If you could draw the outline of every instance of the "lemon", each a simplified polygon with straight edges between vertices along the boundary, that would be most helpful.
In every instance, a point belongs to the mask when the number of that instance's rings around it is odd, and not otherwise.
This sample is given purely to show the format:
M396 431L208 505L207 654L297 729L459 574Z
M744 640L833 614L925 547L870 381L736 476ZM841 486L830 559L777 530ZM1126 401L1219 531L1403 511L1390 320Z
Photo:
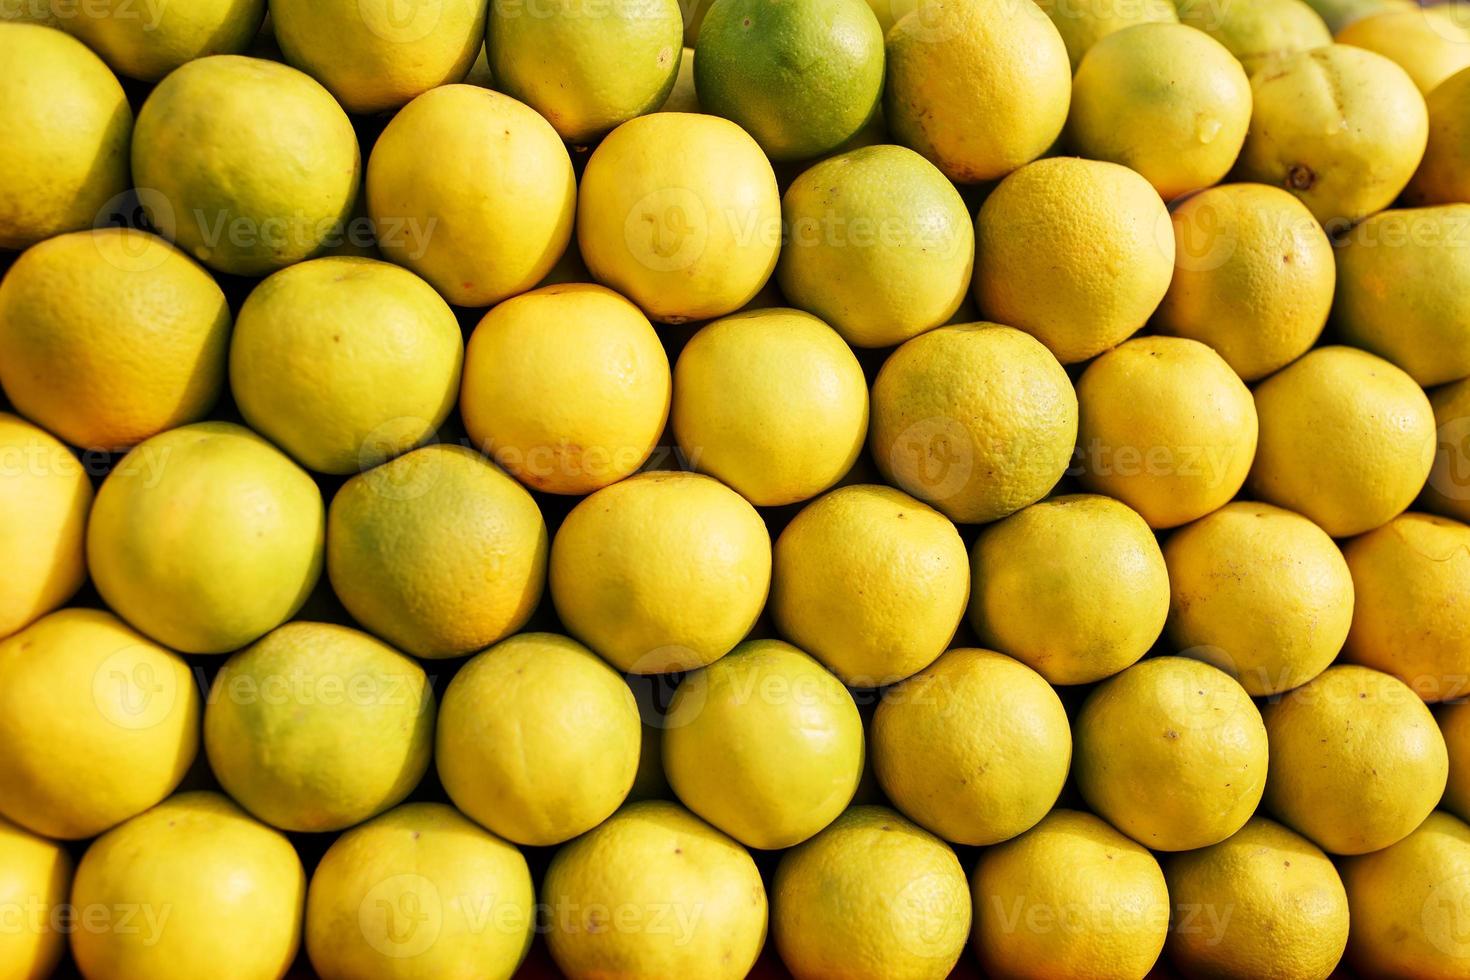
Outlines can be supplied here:
M799 649L777 640L753 640L681 681L669 706L662 743L662 761L672 789L689 809L747 846L771 850L793 846L821 831L847 807L856 789L864 760L863 724L852 697L839 680Z
M0 144L0 168L7 176L0 190L0 248L19 250L53 235L94 226L112 201L130 187L128 153L134 118L123 89L106 65L81 43L58 31L35 24L0 20L0 129L9 135Z
M306 899L305 945L316 974L326 980L369 976L390 980L415 980L422 977L478 977L487 980L507 980L514 975L532 942L535 891L525 859L515 847L473 824L449 805L410 802L342 834L329 846L312 876Z
M1066 134L1071 145L1088 158L1122 164L1143 175L1166 201L1216 183L1228 173L1244 141L1251 114L1251 88L1245 70L1222 44L1190 26L1174 23L1144 23L1108 35L1092 46L1076 70Z
M530 108L502 94L472 85L452 84L429 90L398 112L375 143L367 165L366 198L382 256L425 277L450 303L462 306L487 306L533 287L549 273L570 242L575 204L575 181L566 148L548 122ZM427 154L436 161L432 168L422 166Z
M1227 48L1241 63L1249 74L1270 66L1281 57L1327 45L1332 42L1332 36L1321 16L1302 0L1239 0L1213 5L1205 0L1178 0L1178 15L1181 22L1204 31Z
M670 368L663 346L648 319L628 300L604 287L582 283L545 286L510 299L491 309L475 328L468 346L460 410L474 444L527 486L546 492L582 495L631 475L648 459L666 425L671 395Z
M0 933L0 958L6 965L4 975L8 980L44 980L52 975L65 950L66 936L55 917L67 904L73 869L73 860L62 845L32 834L0 817L0 866L6 870L0 876L0 906L13 911L6 929Z
M1422 504L1428 509L1462 521L1470 521L1470 437L1470 378L1437 388L1429 395L1438 434L1435 458L1421 498Z
M818 836L783 854L772 887L772 929L782 961L798 980L839 977L897 980L941 980L954 968L964 948L971 917L964 873L953 851L941 840L886 807L869 805L852 807Z
M1342 341L1384 357L1406 371L1418 384L1428 387L1470 376L1470 300L1464 298L1470 283L1470 256L1466 256L1466 233L1470 228L1470 204L1453 204L1436 207L1384 211L1364 220L1345 237L1337 250L1338 282L1332 321Z
M974 262L974 234L966 204L942 173L915 152L899 146L878 145L852 150L811 166L792 183L781 201L786 238L777 267L777 280L789 301L829 322L848 342L861 348L894 345L950 320L967 294Z
M560 843L598 826L624 802L638 769L642 725L633 693L621 677L582 645L566 637L545 633L526 633L504 640L468 662L455 676L445 694L437 735L437 765L441 782L458 808L494 833L517 843L540 846Z
M1169 577L1154 533L1136 512L1112 498L1093 495L1065 495L1042 501L982 529L972 548L970 620L982 641L1030 666L1053 685L1087 684L1111 676L1138 661L1160 636L1169 608Z
M245 428L230 423L205 422L174 429L143 442L119 462L97 493L87 533L87 559L96 587L110 607L140 631L174 649L191 653L225 653L246 645L293 616L313 589L321 571L325 514L319 490L309 476L268 443Z
M968 845L989 845L1011 838L1035 826L1053 806L1064 785L1071 759L1071 737L1068 719L1060 699L1043 677L1022 663L990 650L952 649L920 673L887 690L873 718L873 768L886 796L909 817L948 841Z
M464 447L438 445L421 448L349 480L335 495L328 516L327 570L335 593L357 621L401 650L425 658L457 657L475 652L521 628L539 603L545 583L548 543L547 527L534 500L515 481L480 455Z
M855 135L868 121L878 106L884 79L884 35L876 16L864 0L809 0L803 3L772 3L767 0L720 0L710 5L699 30L697 44L696 85L704 110L734 120L751 134L773 161L808 159L835 150Z
M1277 694L1305 684L1332 663L1341 650L1354 614L1354 582L1341 552L1324 531L1302 516L1267 504L1241 501L1229 504L1172 534L1163 548L1172 595L1167 633L1174 648L1232 674L1253 697Z
M1316 349L1257 386L1254 395L1260 423L1260 439L1248 486L1256 498L1302 513L1333 537L1349 537L1382 525L1407 508L1423 486L1433 463L1436 447L1434 416L1424 392L1401 369L1371 354L1347 347L1331 346Z
M1174 208L1171 215L1176 251L1174 275L1152 321L1160 332L1199 341L1213 348L1244 381L1255 381L1282 368L1309 350L1319 337L1329 315L1337 277L1332 246L1325 232L1303 203L1283 189L1244 182L1214 187L1193 195Z
M712 980L744 978L759 955L766 934L767 899L760 875L749 855L741 846L673 802L651 801L628 805L590 832L563 846L554 856L542 882L541 903L547 917L547 942L556 964L569 979L639 975L664 977L695 976Z
M1427 110L1410 76L1393 61L1372 52L1338 43L1286 55L1252 77L1253 111L1249 131L1234 172L1241 179L1282 187L1299 197L1329 231L1340 231L1365 216L1388 206L1413 176L1423 154L1427 136Z
M1470 128L1459 109L1470 96L1470 67L1449 77L1427 94L1428 132L1426 150L1417 170L1404 192L1405 201L1414 205L1470 203Z
M1467 955L1470 951L1461 916L1470 898L1470 826L1452 816L1435 812L1405 839L1383 850L1341 862L1353 927L1348 939L1347 961L1359 976L1465 977Z
M821 661L849 687L879 687L913 675L934 661L947 648L963 615L969 584L965 547L954 525L943 515L898 490L873 484L841 487L805 506L780 534L775 547L770 613L783 636Z
M924 0L910 8L912 15L899 16L886 37L887 76L883 111L896 141L922 153L953 181L967 183L997 179L1043 154L1061 132L1067 116L1071 74L1067 48L1056 28L1034 4L1015 4L1000 0Z
M989 323L944 326L902 344L884 363L873 385L870 441L873 457L888 481L937 508L957 523L982 523L999 519L1043 497L1063 475L1071 459L1077 432L1076 396L1065 371L1040 343L1018 330Z
M1330 667L1313 680L1265 706L1263 712L1270 743L1270 770L1264 802L1270 813L1332 854L1361 854L1383 848L1407 836L1429 814L1441 797L1447 778L1447 749L1433 717L1415 692L1391 675L1348 663Z
M58 0L51 0L53 8L61 12L58 25L81 40L100 55L118 74L153 83L187 62L211 55L243 53L254 40L266 14L267 0L197 0L184 4L141 2L137 0L91 0L84 4ZM272 20L279 32L279 14Z
M0 411L0 551L8 558L0 568L0 639L17 631L69 600L86 578L84 547L85 526L93 500L93 488L84 468L63 444L43 430L11 414Z
M104 928L81 928L72 933L72 951L83 976L120 980L184 980L207 975L229 980L284 976L298 950L306 882L301 863L287 837L255 821L220 794L209 792L181 793L107 833L92 844L78 865L71 900L76 909L106 909L109 916Z
M694 78L694 48L685 45L682 50L677 74L668 94L658 111L670 112L701 113Z
M670 93L680 68L683 45L683 20L678 0L620 0L600 6L583 0L551 0L532 3L504 0L490 4L487 28L487 55L498 89L538 110L569 143L590 144L626 120L658 109Z
M1169 337L1142 337L1127 342L1091 362L1077 384L1080 417L1078 442L1083 482L1090 490L1116 497L1139 512L1152 528L1170 528L1204 516L1232 499L1246 480L1257 448L1258 420L1250 391L1219 355L1198 341Z
M408 5L392 0L271 0L271 28L287 61L319 80L350 113L371 113L395 109L436 86L464 81L482 46L486 16L485 5L475 0L416 0Z
M132 145L132 173L142 207L153 226L195 258L219 272L257 277L312 256L340 237L358 192L360 161L355 133L346 115L326 90L302 72L271 61L232 55L216 55L191 61L154 87L140 111Z
M777 308L742 312L706 325L685 344L674 369L673 431L693 466L720 479L757 506L774 506L807 500L836 484L852 467L864 444L868 421L868 391L861 365L841 337L819 319L795 310Z
M452 310L427 283L405 269L370 258L326 257L301 263L272 275L252 291L241 308L230 346L231 389L241 412L250 425L285 449L305 467L322 473L346 474L369 468L427 441L452 410L458 393L463 352L460 328Z
M1349 937L1348 895L1330 859L1310 841L1263 817L1253 817L1241 830L1223 842L1195 851L1167 856L1162 866L1176 917L1166 947L1174 963L1188 976L1243 976L1325 980L1335 971Z
M1389 58L1402 67L1426 96L1447 78L1470 66L1470 33L1463 20L1447 8L1429 7L1377 12L1358 19L1340 29L1336 35L1336 42L1369 50Z
M1179 18L1173 3L1168 0L1141 0L1129 3L1117 3L1110 0L1039 0L1038 5L1049 17L1063 39L1074 72L1089 49L1105 36L1140 23L1177 23Z
M1175 259L1175 243L1164 202L1144 178L1118 164L1072 158L1051 158L1027 165L1002 182L987 198L976 219L975 298L984 317L1025 330L1043 342L1064 365L1086 360L1120 343L1141 328L1167 291ZM1049 256L1046 264L1036 262L1037 255Z
M748 634L765 604L771 576L770 536L759 514L738 494L707 476L680 472L646 472L598 491L579 503L564 519L551 548L549 583L556 610L570 632L623 672L656 674L698 668L721 658Z
M1440 706L1437 712L1437 720L1446 743L1448 760L1448 773L1446 790L1440 805L1464 819L1470 812L1470 701L1460 700Z
M753 298L773 272L780 244L780 200L774 174L758 144L734 123L713 116L667 112L631 119L609 134L588 159L578 194L577 236L583 258L595 279L633 300L654 320L675 323L718 317L737 310Z
M48 837L76 839L94 836L158 803L176 788L197 753L200 697L188 667L180 657L140 636L108 612L67 608L49 615L0 643L0 738L8 748L0 760L0 810L7 818Z
M1267 733L1260 714L1244 689L1226 674L1206 664L1179 656L1147 658L1094 689L1076 719L1076 782L1089 806L1127 835L1157 851L1187 850L1217 843L1239 830L1256 810L1267 780Z
M1108 976L1120 980L1141 980L1151 969L1164 945L1171 907L1163 874L1153 855L1091 814L1058 808L1026 834L982 852L971 879L975 916L974 945L986 976L1046 979Z

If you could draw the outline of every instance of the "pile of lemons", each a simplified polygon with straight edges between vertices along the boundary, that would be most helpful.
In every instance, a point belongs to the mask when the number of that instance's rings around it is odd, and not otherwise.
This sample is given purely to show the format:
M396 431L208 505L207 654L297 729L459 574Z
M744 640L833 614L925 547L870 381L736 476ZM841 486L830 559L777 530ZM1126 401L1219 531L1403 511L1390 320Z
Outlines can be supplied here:
M1470 57L1470 8L1368 0L714 0L58 0L0 2L0 980L371 978L932 978L1209 978L1470 977Z

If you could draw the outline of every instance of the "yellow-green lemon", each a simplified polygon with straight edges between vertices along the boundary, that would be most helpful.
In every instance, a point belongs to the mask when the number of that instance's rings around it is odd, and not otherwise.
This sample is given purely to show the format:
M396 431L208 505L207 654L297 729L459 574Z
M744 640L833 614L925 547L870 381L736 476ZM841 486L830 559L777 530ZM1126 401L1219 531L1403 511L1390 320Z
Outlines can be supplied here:
M1455 813L1463 819L1470 814L1470 701L1460 700L1440 706L1436 711L1437 721L1446 744L1448 759L1448 773L1446 789L1440 806Z
M861 365L839 335L817 318L795 310L778 308L742 312L706 325L686 343L674 368L673 429L682 450L693 466L722 480L757 506L774 506L806 500L830 488L850 470L864 444L868 423L868 391Z
M577 189L567 149L549 123L529 107L505 95L472 85L453 84L430 89L397 113L375 143L367 164L366 199L382 256L420 274L449 302L461 306L487 306L532 288L549 273L570 242ZM431 157L433 167L422 166Z
M0 905L19 913L0 934L0 960L5 964L3 976L8 980L46 980L53 975L66 947L67 936L56 918L67 905L74 863L63 845L33 834L0 817L0 892Z
M590 832L563 846L554 856L542 882L541 901L548 918L547 942L556 964L570 980L629 975L696 976L713 980L737 980L746 976L758 956L766 936L767 900L760 874L745 848L673 802L649 801L629 805Z
M1412 9L1385 10L1358 19L1336 32L1336 41L1340 44L1356 46L1385 56L1404 68L1421 91L1427 95L1446 79L1470 66L1470 33L1462 16L1453 12L1451 7L1431 7Z
M422 658L456 657L472 653L518 630L535 610L544 590L549 540L544 520L533 498L509 476L478 453L461 446L435 445L418 449L348 481L335 495L328 514L327 569L335 594L357 621L401 650Z
M1435 421L1427 396L1405 372L1379 357L1347 346L1317 348L1255 387L1254 397L1259 418L1260 436L1248 490L1259 499L1302 513L1333 537L1348 537L1382 525L1408 507L1426 483L1436 452Z
M970 620L982 641L1030 666L1053 685L1088 684L1117 673L1139 660L1159 638L1169 609L1169 577L1154 533L1138 513L1113 498L1086 494L1058 496L1035 504L981 530L971 552Z
M1217 843L1239 830L1255 811L1267 782L1267 729L1246 691L1228 675L1200 661L1171 656L1146 659L1095 688L1076 719L1076 781L1090 807L1129 836L1157 851L1187 850Z
M1422 505L1431 510L1462 521L1470 521L1470 378L1437 388L1429 394L1438 436L1433 464L1421 498Z
M662 112L629 120L606 137L588 160L578 192L577 236L582 255L594 278L636 302L653 320L675 323L718 317L739 309L755 296L774 270L780 245L780 199L773 170L758 144L736 124L718 117L688 113Z
M474 444L528 486L548 493L587 494L630 475L647 460L665 427L671 397L669 360L651 323L632 302L604 287L583 282L545 286L497 304L477 325L468 343L460 410Z
M1447 749L1432 714L1413 690L1393 676L1355 664L1335 665L1263 709L1270 746L1270 766L1264 805L1270 813L1332 854L1361 854L1383 848L1407 836L1436 807L1447 781Z
M1331 44L1332 36L1321 16L1302 0L1231 0L1227 3L1213 5L1207 0L1177 0L1178 15L1181 22L1204 31L1227 48L1241 63L1249 75L1269 66L1281 57Z
M639 766L641 727L637 704L627 682L589 650L567 637L546 633L525 633L506 639L475 657L454 676L445 694L436 739L438 776L458 809L499 836L519 844L542 846L560 843L598 826L624 802Z
M1074 72L1089 49L1105 36L1140 23L1177 23L1179 18L1173 3L1168 0L1141 0L1131 3L1116 3L1109 0L1040 0L1037 5L1047 14L1063 39Z
M88 528L87 561L96 587L109 606L141 632L174 649L190 653L225 653L245 646L293 616L314 588L322 567L325 514L319 490L310 477L265 440L239 425L208 421L171 430L143 442L120 461L98 491Z
M1113 163L1072 158L1049 158L1024 167L1000 183L980 208L976 221L975 297L983 317L1030 332L1064 364L1086 360L1127 339L1143 325L1166 293L1175 260L1175 244L1167 210L1155 189L1139 174ZM1050 257L1045 264L1036 262L1038 254Z
M209 55L243 53L259 32L267 7L266 0L195 0L182 4L120 0L90 0L86 3L51 0L62 28L94 49L118 74L154 83L185 63ZM272 20L279 38L279 14Z
M174 790L196 757L201 696L183 659L139 635L108 612L86 609L64 609L45 617L0 644L0 737L8 748L0 759L0 814L47 837L78 839L94 836L156 804Z
M1459 110L1470 97L1470 67L1449 77L1427 94L1428 130L1427 146L1421 162L1404 193L1405 200L1412 205L1470 203L1470 124Z
M944 842L885 806L853 806L818 836L784 853L776 871L772 892L772 926L775 943L784 964L798 980L843 977L877 980L941 980L953 969L963 951L972 916L964 873L952 849Z
M822 161L804 171L791 185L781 201L786 238L777 267L777 278L788 301L826 320L854 347L883 347L898 343L950 320L967 294L974 261L974 233L966 204L941 172L912 150L889 144L856 149Z
M863 724L851 695L837 678L801 650L777 640L753 640L683 680L675 692L665 723L661 756L671 787L688 808L747 846L771 850L793 846L821 831L849 805L864 767Z
M821 661L849 687L879 687L911 676L933 662L947 648L963 615L969 582L965 547L954 525L943 515L898 490L876 485L851 485L835 490L805 506L781 533L776 543L770 613L783 636Z

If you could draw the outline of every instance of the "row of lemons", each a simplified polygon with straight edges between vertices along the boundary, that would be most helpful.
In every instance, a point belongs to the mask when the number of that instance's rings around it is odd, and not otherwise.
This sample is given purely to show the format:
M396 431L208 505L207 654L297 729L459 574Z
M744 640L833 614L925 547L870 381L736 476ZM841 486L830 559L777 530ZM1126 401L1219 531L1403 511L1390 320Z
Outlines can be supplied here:
M1470 19L1385 0L714 0L269 0L223 0L0 0L0 456L0 979L48 977L65 954L88 980L281 977L302 961L323 978L510 977L540 935L567 977L743 977L768 943L797 977L945 977L970 945L991 977L1143 978L1165 949L1185 976L1327 978L1346 954L1363 976L1470 977L1470 478Z

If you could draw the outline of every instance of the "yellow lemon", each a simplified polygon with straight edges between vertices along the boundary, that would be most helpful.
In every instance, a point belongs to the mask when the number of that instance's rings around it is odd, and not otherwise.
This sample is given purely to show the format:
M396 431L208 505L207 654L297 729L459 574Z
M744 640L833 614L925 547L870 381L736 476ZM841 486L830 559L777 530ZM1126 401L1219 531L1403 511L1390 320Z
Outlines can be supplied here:
M778 640L753 640L681 681L669 706L662 743L662 759L671 787L691 810L747 846L771 850L793 846L821 831L847 807L856 789L864 760L863 724L851 695L838 679L804 652Z
M1122 342L1143 326L1168 289L1175 258L1174 236L1163 201L1143 177L1118 164L1072 158L1049 158L1024 167L1002 182L987 198L976 218L975 298L984 317L1031 332L1064 364L1086 360ZM1038 254L1050 257L1045 264L1036 262Z
M467 431L477 446L529 487L546 492L583 495L615 482L635 472L648 458L663 431L668 415L671 390L669 360L650 322L635 305L607 288L583 283L545 286L505 301L488 312L474 330L468 346L460 408Z
M1437 712L1437 720L1446 743L1448 758L1448 773L1446 790L1440 805L1458 815L1463 819L1470 813L1470 701L1461 700L1440 706Z
M1407 508L1424 485L1436 455L1434 415L1425 393L1401 369L1369 353L1346 347L1319 347L1258 385L1254 393L1260 426L1259 443L1248 486L1256 498L1302 513L1333 537L1346 537L1379 527Z
M353 125L331 95L307 75L269 60L218 54L190 62L155 86L139 113L132 145L132 173L141 205L155 228L203 263L222 272L256 277L310 257L340 238L359 190L360 158Z
M1348 897L1332 861L1310 841L1263 817L1255 817L1229 839L1202 849L1166 857L1162 866L1176 915L1166 947L1173 962L1188 976L1278 977L1284 980L1325 980L1333 973L1343 953L1349 934Z
M1272 814L1332 854L1362 854L1388 846L1408 835L1432 810L1440 798L1447 780L1447 752L1444 739L1427 707L1411 689L1393 676L1351 664L1330 667L1311 681L1267 705L1263 711L1270 743L1270 768L1264 804Z
M1177 23L1179 18L1171 0L1139 0L1133 3L1116 3L1109 0L1039 0L1038 5L1049 17L1063 39L1074 72L1089 49L1105 36L1140 23Z
M0 813L47 837L76 839L94 836L158 803L175 788L193 762L198 744L200 697L188 667L180 657L140 636L108 612L69 608L53 613L0 643L0 739L8 748L0 759Z
M1390 59L1361 48L1334 43L1284 56L1252 77L1253 110L1249 131L1235 170L1240 179L1282 187L1298 196L1329 231L1338 231L1390 204L1412 177L1424 152L1428 122L1424 101L1408 74Z
M744 978L759 955L767 930L767 898L757 867L743 847L676 804L661 800L630 804L590 832L563 846L554 856L542 882L541 903L548 918L547 942L556 964L569 979L640 975L665 977L694 976L715 980Z
M436 738L438 776L459 809L494 833L517 843L538 846L560 843L598 826L624 802L638 769L641 727L635 696L621 677L582 645L566 637L545 633L526 633L504 640L468 662L455 676L446 691Z
M917 153L899 146L877 145L851 150L811 166L792 183L781 201L786 238L777 267L777 280L789 301L829 322L850 343L861 348L891 346L950 320L967 294L974 260L974 235L966 204L942 173Z
M0 144L0 171L7 175L0 193L0 249L22 249L50 236L94 226L111 202L130 187L128 155L134 120L125 93L107 66L82 43L50 27L0 20L0 129L9 135Z
M873 719L873 767L886 796L907 816L950 842L969 845L988 845L1014 837L1035 825L1052 807L1062 789L1071 761L1071 736L1066 712L1056 693L1042 676L1016 660L991 651L965 648L948 651L926 669L886 691Z
M1091 47L1075 72L1067 129L1069 143L1088 158L1122 164L1144 176L1166 201L1216 183L1228 173L1244 141L1251 113L1251 89L1245 70L1223 45L1195 28L1175 23L1145 23L1109 34Z
M71 900L77 909L106 909L108 917L102 928L81 928L72 933L72 950L82 975L116 980L191 980L205 975L230 980L284 976L299 947L306 881L300 860L287 837L255 821L222 795L210 792L181 793L107 833L92 844L78 865Z
M67 906L74 862L62 845L32 834L0 817L0 894L0 905L9 911L6 928L0 932L0 976L8 980L44 980L52 976L66 946L66 935L58 918Z
M1135 663L1149 650L1162 632L1169 607L1169 577L1154 533L1136 512L1112 498L1094 495L1064 495L1039 502L982 529L971 552L970 620L982 641L1030 666L1053 685L1087 684L1112 675Z
M678 0L621 0L603 5L589 5L583 0L555 0L533 3L504 0L490 4L487 28L487 55L498 89L538 110L569 143L589 144L627 120L659 108L670 92L679 71L683 42L683 20Z
M1152 968L1164 945L1171 907L1164 877L1152 853L1089 813L1057 808L1025 835L983 851L971 878L975 916L974 945L986 976L1051 980L1105 976L1122 980L1141 980Z
M1405 200L1412 205L1470 203L1470 126L1459 110L1470 97L1470 68L1458 72L1436 86L1426 97L1429 129L1426 150L1417 170L1404 193Z
M1146 659L1095 688L1076 720L1076 782L1088 805L1120 830L1156 851L1188 850L1217 843L1239 830L1255 811L1267 783L1267 733L1260 714L1244 689L1225 673L1195 660L1171 656Z
M1082 480L1090 490L1116 497L1139 512L1152 528L1170 528L1202 517L1233 499L1246 479L1257 450L1258 420L1250 391L1219 355L1203 344L1189 339L1156 336L1133 339L1094 360L1077 384L1080 418L1078 442Z
M952 849L941 840L886 807L867 805L852 807L818 836L784 853L777 868L772 891L772 924L774 939L784 964L798 980L840 977L868 980L939 980L949 975L963 951L971 917L964 873Z
M271 275L250 293L240 311L230 346L231 391L245 420L311 470L334 474L355 473L411 449L429 439L452 410L458 392L463 351L460 328L452 310L425 281L398 266L368 258L326 257L301 263Z
M429 765L434 727L434 697L423 668L387 645L348 627L300 621L284 625L226 662L214 680L204 718L204 740L211 767L224 789L256 817L283 830L308 832L336 831L361 822L396 805L416 786Z
M1421 499L1424 507L1461 521L1470 521L1470 378L1440 387L1429 394L1438 435L1435 458Z
M896 21L886 37L887 73L883 111L896 141L920 152L955 182L968 183L997 179L1042 155L1061 132L1067 116L1071 74L1067 48L1056 28L1034 4L1013 4L1000 0L925 0Z
M0 568L0 638L10 635L66 602L86 579L84 531L93 500L93 488L84 468L65 446L48 433L9 413L0 412L0 551L8 558Z
M312 876L306 899L305 945L316 974L326 980L369 976L389 980L417 980L424 977L476 977L485 980L510 980L529 950L535 924L533 883L524 857L514 846L473 824L449 805L410 802L343 834L328 848Z
M348 111L363 114L395 109L436 86L464 81L483 44L486 15L485 5L475 0L419 0L405 5L393 0L271 0L271 27L287 61L318 79Z
M1213 5L1207 0L1178 0L1178 15L1181 22L1204 31L1227 48L1241 63L1249 75L1271 65L1279 58L1332 43L1332 36L1321 16L1302 0L1237 0Z
M549 539L542 515L530 495L501 470L472 450L459 446L437 445L419 449L349 480L335 495L328 516L327 571L337 597L360 624L411 655L428 658L456 657L472 653L518 630L536 609L544 587Z
M962 617L968 593L969 578L964 544L953 524L941 514L900 491L884 486L855 485L839 488L805 506L783 530L776 543L770 612L779 631L794 644L819 659L850 687L877 687L911 676L930 664L947 648Z
M1447 8L1424 7L1417 9L1387 10L1357 19L1336 32L1336 42L1375 52L1392 60L1403 68L1422 92L1427 95L1449 77L1470 66L1470 33L1463 20Z
M733 122L712 116L667 112L631 119L609 134L588 159L578 194L577 236L583 258L596 279L633 300L654 320L675 323L718 317L737 310L755 296L774 270L780 245L780 201L774 173L757 143Z
M267 0L197 0L182 4L117 0L90 0L84 4L68 0L50 0L63 29L85 42L121 75L153 83L187 62L211 55L243 53L254 40L266 14ZM280 15L272 19L279 37Z
M1322 332L1331 307L1337 275L1331 242L1308 208L1283 189L1247 183L1216 186L1186 199L1171 212L1176 251L1174 274L1152 323L1160 332L1203 342L1214 349L1244 381L1255 381L1285 366L1310 349Z
M777 308L743 312L706 325L685 344L674 369L673 430L685 455L695 467L722 480L757 506L775 506L809 499L836 484L852 467L865 442L868 420L868 391L861 365L839 335L817 318L795 310Z
M873 458L887 480L961 523L982 523L999 519L1043 497L1065 473L1074 451L1077 431L1077 398L1067 374L1043 345L1019 330L989 323L944 326L904 343L886 359L873 385L870 441Z
M140 631L175 649L191 653L225 653L245 646L293 616L314 588L321 571L325 515L319 490L309 476L267 442L241 426L222 422L206 422L174 429L143 442L122 459L99 489L88 528L87 557L96 587L110 607Z
M462 306L487 306L532 288L546 276L566 249L572 233L576 187L568 151L548 122L524 104L499 93L471 85L454 84L428 90L398 112L375 143L367 164L366 200L383 256L416 272L431 283L449 302ZM426 157L434 159L433 167L423 167Z
M1354 583L1346 561L1332 539L1312 522L1294 513L1264 503L1233 502L1170 535L1163 550L1172 595L1167 630L1172 647L1232 674L1253 697L1277 694L1305 684L1332 663L1341 650L1354 614Z

